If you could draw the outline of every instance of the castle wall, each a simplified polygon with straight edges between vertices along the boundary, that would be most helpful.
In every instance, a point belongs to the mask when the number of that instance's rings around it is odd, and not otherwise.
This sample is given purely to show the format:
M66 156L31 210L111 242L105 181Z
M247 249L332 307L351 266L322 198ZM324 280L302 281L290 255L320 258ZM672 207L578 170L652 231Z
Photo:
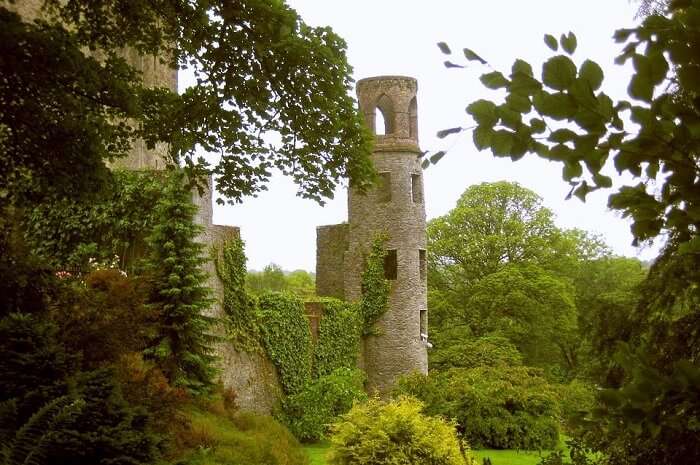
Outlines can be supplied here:
M344 264L345 252L348 247L348 236L349 226L346 222L342 224L317 227L316 278L316 292L318 296L334 297L340 299L345 299L345 290L344 281L345 277Z

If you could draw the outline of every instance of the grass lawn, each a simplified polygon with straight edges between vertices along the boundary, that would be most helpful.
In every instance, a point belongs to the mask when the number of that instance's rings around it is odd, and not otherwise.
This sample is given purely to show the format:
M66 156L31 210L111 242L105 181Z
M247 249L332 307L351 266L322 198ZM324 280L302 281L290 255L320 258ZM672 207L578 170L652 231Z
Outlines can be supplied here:
M506 450L482 449L472 451L479 465L483 464L483 458L489 457L491 461L492 465L537 465L544 456L548 455L551 451L528 451ZM310 465L326 465L325 456L330 446L326 441L318 444L308 444L303 446L310 458ZM566 449L564 442L564 438L560 438L560 447ZM568 456L568 453L564 456Z
M307 453L310 459L310 465L326 465L325 456L330 446L330 444L326 442L320 442L322 443L311 444L307 444L303 446L304 449Z
M543 457L549 454L549 451L529 451L503 450L481 449L483 450L473 450L472 453L475 457L479 465L483 464L483 459L487 457L490 458L492 465L537 465Z

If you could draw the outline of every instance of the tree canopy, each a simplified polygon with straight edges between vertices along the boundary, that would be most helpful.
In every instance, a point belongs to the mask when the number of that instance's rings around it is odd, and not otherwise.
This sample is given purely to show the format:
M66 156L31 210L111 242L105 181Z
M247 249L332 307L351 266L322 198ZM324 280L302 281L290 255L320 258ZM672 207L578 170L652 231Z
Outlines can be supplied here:
M628 88L629 98L615 102L601 90L605 79L601 66L587 59L578 66L571 59L578 43L574 33L562 34L559 40L546 33L545 45L558 54L546 60L537 76L529 63L517 58L508 76L496 70L481 75L481 82L489 89L506 91L504 104L483 99L471 103L466 109L477 124L472 137L477 148L517 160L530 153L563 164L563 179L572 185L571 194L583 199L594 189L612 189L608 205L632 220L631 230L636 243L665 236L668 242L638 291L639 296L631 310L628 299L606 292L605 305L591 315L595 347L607 364L607 376L601 383L610 388L599 393L597 406L586 419L580 432L587 446L604 453L603 458L608 464L697 463L700 458L700 448L697 439L697 420L700 410L697 388L700 373L697 332L700 270L700 129L700 0L672 0L668 2L644 1L646 17L638 27L617 30L613 38L624 45L617 63L634 65ZM608 160L620 174L628 174L633 181L613 188L612 178L607 175ZM463 49L466 60L487 62L471 49ZM633 276L639 274L622 262L614 266ZM464 130L460 127L441 132L447 135ZM452 53L447 44L439 44L443 53ZM614 311L622 303L623 312Z
M295 179L300 195L320 201L331 195L340 178L351 178L360 188L371 179L370 137L348 92L351 82L344 41L328 28L307 26L283 1L246 0L242 2L113 0L98 2L45 0L40 18L22 18L4 6L0 7L0 103L0 176L7 181L1 188L0 199L19 201L29 198L90 192L105 171L105 161L126 155L135 139L141 137L149 148L158 143L168 144L168 163L187 166L192 174L212 173L217 176L219 193L233 202L262 190L274 167ZM126 47L178 69L189 68L195 74L196 82L179 95L167 89L145 87L137 71L123 58ZM202 151L216 155L219 160L209 167L199 155Z

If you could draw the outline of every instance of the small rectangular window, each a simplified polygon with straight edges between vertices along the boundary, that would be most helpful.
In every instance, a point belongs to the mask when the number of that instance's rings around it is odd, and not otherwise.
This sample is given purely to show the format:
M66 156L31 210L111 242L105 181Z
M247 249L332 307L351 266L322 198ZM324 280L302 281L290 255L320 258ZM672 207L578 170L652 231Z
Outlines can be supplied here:
M391 173L387 172L379 173L379 183L378 187L379 201L382 202L390 202L392 198L391 185Z
M423 203L423 195L421 185L421 181L420 174L411 174L411 185L412 199L414 203Z
M384 273L385 279L390 280L397 280L397 270L398 266L397 259L397 250L387 250L387 253L384 259Z
M421 281L425 281L427 274L426 249L419 249L419 272Z

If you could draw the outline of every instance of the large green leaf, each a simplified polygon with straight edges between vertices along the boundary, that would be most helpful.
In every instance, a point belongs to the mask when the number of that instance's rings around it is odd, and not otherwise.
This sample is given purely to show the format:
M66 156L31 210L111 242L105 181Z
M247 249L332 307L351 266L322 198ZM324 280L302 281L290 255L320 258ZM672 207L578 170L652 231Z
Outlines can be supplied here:
M511 93L506 98L506 105L513 110L522 113L528 113L531 109L532 106L530 100L527 96Z
M515 135L509 131L503 130L499 130L494 132L491 138L491 145L492 151L495 156L509 156L512 148L515 143Z
M581 66L579 70L579 77L589 83L593 91L599 89L602 84L604 78L604 74L602 68L596 63L590 60L586 60Z
M542 80L544 84L556 90L566 90L574 81L576 77L577 68L570 58L563 55L559 55L549 59L548 61L543 64L542 76Z
M476 147L479 151L481 151L487 148L491 145L491 139L494 132L492 128L483 126L477 126L473 132L473 140Z
M498 116L496 110L496 105L491 101L480 99L470 104L466 109L467 113L471 115L478 124L491 128L498 122Z
M536 93L533 99L533 104L537 111L556 120L562 120L572 118L576 113L578 109L578 106L572 97L563 93L550 94L541 90L540 92Z

